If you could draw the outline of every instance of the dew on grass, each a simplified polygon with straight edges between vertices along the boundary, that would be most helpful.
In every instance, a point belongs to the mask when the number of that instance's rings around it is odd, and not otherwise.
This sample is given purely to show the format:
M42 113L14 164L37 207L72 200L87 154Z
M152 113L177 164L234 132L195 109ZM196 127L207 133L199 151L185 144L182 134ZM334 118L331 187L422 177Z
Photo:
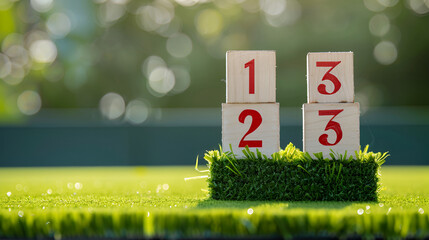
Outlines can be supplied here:
M150 212L147 212L147 217L149 217L150 216Z
M73 183L69 182L68 184L67 182L67 186L69 189L73 189Z
M136 194L139 194L139 191L137 191Z
M10 211L8 212L11 212L11 208L7 209Z
M24 212L23 211L19 211L18 214L19 217L23 217L24 216Z
M82 183L78 182L76 182L75 185L74 185L77 190L83 189L81 188L83 187Z
M45 206L43 206L42 208L44 211L45 207Z
M11 192L7 192L7 196L9 197L13 194Z
M424 209L423 208L419 208L418 212L421 214L425 213L424 212Z
M46 225L50 224L49 220L47 223L46 221Z
M390 212L392 208L390 207L387 212L386 214L387 216Z
M247 211L247 213L250 215L254 213L252 212L254 212L252 208L249 208Z
M48 189L47 192L49 195L52 194L52 189Z
M176 203L174 206L175 207L177 207Z
M163 184L162 187L164 190L168 190L169 188L169 184Z
M384 204L383 203L379 203L379 207L384 207Z
M360 209L357 210L358 215L362 215L364 212L364 210L360 208Z

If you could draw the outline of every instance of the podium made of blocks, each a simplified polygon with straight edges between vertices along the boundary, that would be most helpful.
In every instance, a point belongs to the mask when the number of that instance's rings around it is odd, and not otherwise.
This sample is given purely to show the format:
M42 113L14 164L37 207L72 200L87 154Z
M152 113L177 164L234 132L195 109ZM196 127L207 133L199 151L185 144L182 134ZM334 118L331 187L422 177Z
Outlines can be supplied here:
M276 101L276 62L275 51L227 51L226 56L226 103L222 104L222 148L228 151L232 150L238 158L244 157L242 150L247 146L252 150L258 149L262 154L269 155L280 150L279 105ZM335 52L333 53L308 53L307 58L307 103L303 105L303 150L312 154L322 152L324 157L328 157L332 149L335 153L342 154L347 153L351 154L360 149L359 136L359 104L354 102L353 63L353 52Z

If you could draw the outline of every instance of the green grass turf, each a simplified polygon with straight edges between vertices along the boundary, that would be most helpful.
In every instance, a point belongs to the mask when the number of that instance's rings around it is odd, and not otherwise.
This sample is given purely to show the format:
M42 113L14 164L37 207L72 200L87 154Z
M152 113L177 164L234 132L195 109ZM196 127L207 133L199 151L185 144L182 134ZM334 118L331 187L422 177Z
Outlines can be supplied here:
M240 236L247 235L280 236L286 237L315 235L320 236L381 236L386 237L429 236L429 167L395 167L383 166L381 170L383 189L379 197L379 202L284 202L262 201L219 201L209 199L207 192L200 189L207 189L206 179L184 181L185 177L204 175L190 167L118 167L96 168L6 168L0 169L0 238L9 237L36 237L47 236L51 237L82 236L126 237L151 236L174 237Z

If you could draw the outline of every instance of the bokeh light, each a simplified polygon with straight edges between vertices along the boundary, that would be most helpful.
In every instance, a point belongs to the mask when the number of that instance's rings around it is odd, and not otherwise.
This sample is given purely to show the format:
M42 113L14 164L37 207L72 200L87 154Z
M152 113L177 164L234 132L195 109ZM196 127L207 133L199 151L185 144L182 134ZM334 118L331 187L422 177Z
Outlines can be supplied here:
M5 55L0 53L0 78L3 78L10 74L12 68L12 64L8 57L8 56Z
M4 81L10 85L16 85L22 82L22 81L25 76L25 72L24 68L20 65L16 63L12 63L12 66L10 74L6 77L5 76Z
M389 65L396 61L398 55L396 46L391 42L387 41L383 41L376 45L376 46L373 53L376 60L380 63L384 65Z
M112 120L117 119L124 114L125 110L125 102L121 95L111 92L106 94L101 98L99 106L102 115L108 119Z
M389 19L386 15L382 14L377 14L370 19L369 26L370 32L374 35L379 37L383 36L389 31L390 27L390 23Z
M144 5L140 7L137 11L137 22L142 29L146 31L153 31L157 30L162 26L167 25L171 22L174 17L174 7L169 1L163 0L156 0L150 5Z
M62 38L66 36L70 31L72 26L71 27L71 22L68 16L64 13L58 12L60 13L55 13L50 16L49 17L46 23L46 26L49 32L50 33L51 33L53 37L58 38Z
M30 49L30 54L33 59L37 62L42 63L50 63L54 61L57 55L57 49L54 43L50 40L36 40L31 44Z
M407 4L409 8L413 10L414 12L420 15L421 15L425 14L429 12L429 1L425 0L407 0Z
M105 3L101 4L100 8L98 10L98 19L102 26L108 26L119 20L119 19L125 15L126 9L124 5L121 2L107 1Z
M282 12L270 10L272 11L265 11L264 9L265 14L266 22L267 20L268 24L274 27L279 27L287 25L291 25L295 23L301 16L301 6L299 2L295 0L285 0L284 3L285 3L285 7L283 9L282 4L278 7L283 10L281 11ZM273 5L275 6L280 3L277 3ZM283 2L279 0L278 0L277 2ZM277 14L272 14L274 13L279 13Z
M173 56L178 58L182 58L187 56L191 53L192 49L192 40L186 35L182 33L180 33L174 35L167 40L167 43L166 48L169 54Z
M363 0L365 7L371 11L376 12L381 12L381 11L385 10L386 6L382 4L377 0Z
M148 78L153 70L159 67L166 67L166 63L165 62L161 57L157 56L150 56L146 58L142 65L142 74Z
M171 69L174 74L175 78L175 83L174 87L171 91L172 93L177 94L181 93L187 90L189 87L191 83L191 78L188 70L182 67L172 67Z
M36 114L40 110L42 103L40 96L36 91L28 90L27 90L20 94L17 100L17 104L18 108L23 114L28 115L32 115Z
M201 36L208 38L214 37L218 36L221 32L223 28L223 18L219 11L218 11L214 9L205 9L198 14L195 20L195 24L198 32Z
M145 101L137 99L129 102L126 108L125 119L131 123L134 124L140 124L146 121L149 115L149 109L148 105Z
M266 14L275 16L276 15L280 15L285 10L286 6L286 0L260 0L260 7Z
M157 93L161 94L165 94L172 90L175 84L175 77L172 71L169 69L165 67L157 67L150 73L149 80L149 87L154 91Z
M387 7L392 7L396 5L399 1L400 0L378 0L378 4L379 3L384 6Z
M52 9L53 5L54 5L53 0L30 0L30 5L31 3L32 8L38 12L42 13L47 12Z
M11 61L22 66L28 65L30 63L29 61L29 57L26 49L20 45L11 45L4 51L7 56L11 59Z

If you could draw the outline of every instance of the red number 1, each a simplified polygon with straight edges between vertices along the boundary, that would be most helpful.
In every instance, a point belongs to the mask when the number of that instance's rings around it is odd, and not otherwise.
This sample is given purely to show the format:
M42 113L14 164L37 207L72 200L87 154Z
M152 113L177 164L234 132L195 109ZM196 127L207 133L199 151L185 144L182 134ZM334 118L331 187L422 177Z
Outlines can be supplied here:
M244 65L246 69L248 66L249 68L249 94L254 94L255 92L255 74L254 69L255 59L252 59L252 60L248 62Z
M330 73L341 61L324 61L322 62L316 62L316 67L331 67L325 74L322 79L322 81L327 80L331 81L334 85L334 89L331 93L327 92L325 84L320 84L318 87L319 94L320 93L326 95L331 95L336 93L341 87L341 83L338 79L337 77Z
M245 119L247 116L251 116L252 120L251 125L249 129L243 137L239 143L239 147L246 147L246 145L249 147L262 147L262 140L245 140L245 137L256 130L261 124L262 122L262 117L258 111L250 109L245 109L240 113L239 118L239 122L244 123Z
M335 131L337 138L335 142L333 143L329 143L327 139L328 138L328 134L323 134L319 137L319 141L322 145L327 146L333 146L339 143L343 136L342 130L340 124L337 122L332 120L337 116L337 115L343 111L343 109L338 109L340 110L319 110L319 116L327 116L331 115L333 116L330 120L325 128L325 131L331 130L331 129Z

